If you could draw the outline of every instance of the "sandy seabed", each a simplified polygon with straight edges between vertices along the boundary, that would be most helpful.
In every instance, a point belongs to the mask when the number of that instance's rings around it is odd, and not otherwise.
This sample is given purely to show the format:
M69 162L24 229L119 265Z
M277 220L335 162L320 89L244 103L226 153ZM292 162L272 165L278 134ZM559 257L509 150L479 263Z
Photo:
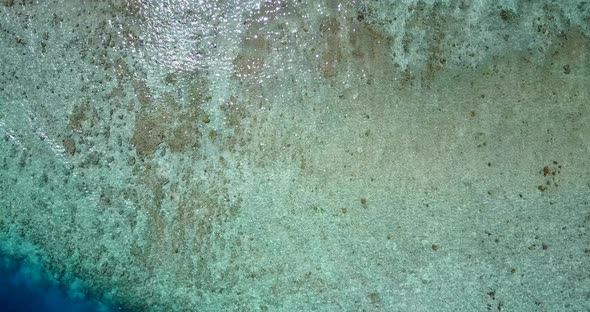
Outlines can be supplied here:
M590 7L586 1L330 1L145 1L2 0L0 8L0 249L7 259L34 266L71 298L82 298L118 309L140 311L581 311L590 309Z

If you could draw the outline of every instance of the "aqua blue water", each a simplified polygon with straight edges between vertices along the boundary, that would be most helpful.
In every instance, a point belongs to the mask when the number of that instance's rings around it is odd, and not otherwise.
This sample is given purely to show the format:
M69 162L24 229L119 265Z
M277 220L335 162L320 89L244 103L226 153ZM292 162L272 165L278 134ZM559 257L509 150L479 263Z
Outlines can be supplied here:
M412 311L590 311L590 2L583 0L386 0L382 1L296 0L0 0L0 311Z

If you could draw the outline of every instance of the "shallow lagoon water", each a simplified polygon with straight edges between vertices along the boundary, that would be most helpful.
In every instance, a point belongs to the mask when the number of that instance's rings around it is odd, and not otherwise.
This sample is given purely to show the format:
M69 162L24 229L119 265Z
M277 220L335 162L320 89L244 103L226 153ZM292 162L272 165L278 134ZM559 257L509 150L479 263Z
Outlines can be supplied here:
M48 311L61 304L61 310L198 311L584 311L590 309L590 171L590 5L584 1L154 1L2 0L0 7L0 244L6 282L31 288L32 298L20 302L44 305ZM7 303L24 297L8 295Z

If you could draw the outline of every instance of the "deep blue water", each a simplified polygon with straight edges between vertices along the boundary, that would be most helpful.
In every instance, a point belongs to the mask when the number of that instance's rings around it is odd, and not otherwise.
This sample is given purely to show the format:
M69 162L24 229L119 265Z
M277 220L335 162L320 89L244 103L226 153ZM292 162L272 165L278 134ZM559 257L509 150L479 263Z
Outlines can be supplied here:
M35 268L27 266L22 262L7 258L0 255L0 311L6 312L45 311L65 312L98 311L104 312L113 310L89 301L69 298L66 294L55 282L48 279L47 275Z

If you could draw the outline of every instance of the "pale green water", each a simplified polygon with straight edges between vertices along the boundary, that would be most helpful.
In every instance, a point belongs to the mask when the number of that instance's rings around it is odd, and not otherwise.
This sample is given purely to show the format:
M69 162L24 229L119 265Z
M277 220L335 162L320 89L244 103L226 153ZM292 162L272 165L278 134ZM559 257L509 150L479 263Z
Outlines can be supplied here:
M130 310L149 311L590 311L590 3L583 1L269 1L47 1L3 0L0 10L0 182L0 250L11 257L31 257L74 297L88 297Z

